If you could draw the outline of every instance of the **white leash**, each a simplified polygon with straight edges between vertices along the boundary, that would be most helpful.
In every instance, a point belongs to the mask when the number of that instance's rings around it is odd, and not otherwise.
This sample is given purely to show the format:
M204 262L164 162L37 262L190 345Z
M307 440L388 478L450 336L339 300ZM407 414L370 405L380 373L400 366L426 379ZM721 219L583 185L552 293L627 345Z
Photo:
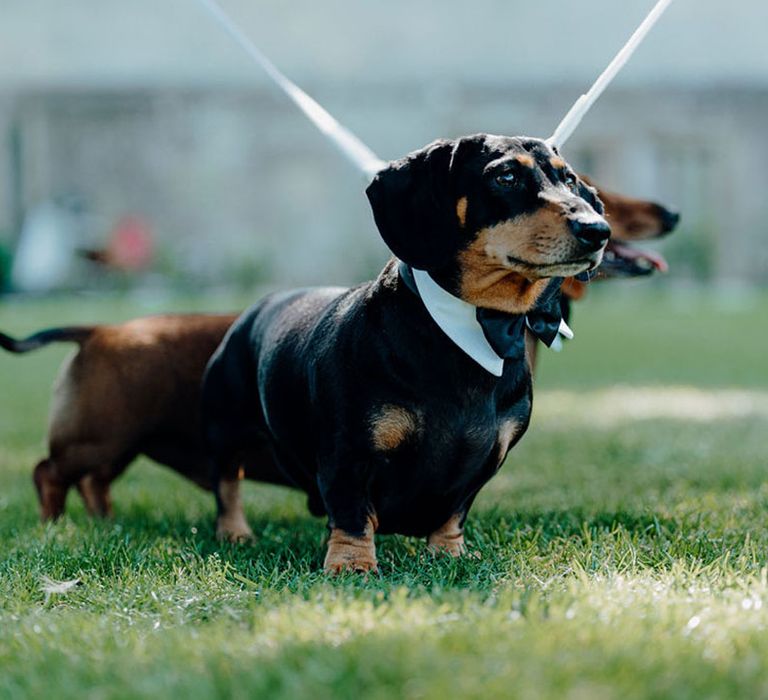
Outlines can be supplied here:
M245 51L257 63L266 71L269 76L317 127L363 175L367 183L386 165L368 146L341 124L318 103L284 75L254 44L225 12L216 0L198 0L212 16ZM562 147L578 126L584 116L624 66L673 0L659 0L627 42L587 92L579 97L547 141L551 146Z
M561 148L578 126L584 116L624 66L673 0L659 0L627 42L591 87L588 92L580 96L560 123L553 134L547 141L551 145Z
M315 125L360 172L368 184L387 163L381 159L357 137L342 125L319 104L285 76L255 45L225 12L216 0L198 0L211 15ZM430 314L447 335L465 352L488 371L499 376L503 373L504 360L498 356L488 342L477 320L474 307L449 294L436 284L426 272L413 270L419 293ZM562 146L577 127L583 117L629 59L672 0L660 0L655 7L587 93L581 96L567 114L548 141L549 145ZM561 336L574 337L570 329L563 321L560 331Z
M378 171L386 165L367 145L342 125L318 103L289 79L267 58L224 11L216 0L199 0L202 4L236 42L245 50L248 55L264 69L269 76L314 124L323 134L331 140L347 159L361 171L367 182L371 181Z

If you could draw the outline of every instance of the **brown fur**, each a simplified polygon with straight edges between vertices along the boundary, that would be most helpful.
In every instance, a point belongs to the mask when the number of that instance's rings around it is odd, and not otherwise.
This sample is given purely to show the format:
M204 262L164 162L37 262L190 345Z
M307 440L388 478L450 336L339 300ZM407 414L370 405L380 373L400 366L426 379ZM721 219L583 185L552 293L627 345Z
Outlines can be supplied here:
M498 439L499 447L502 458L506 455L509 450L510 444L520 429L520 425L515 421L508 421L503 423L499 431Z
M663 230L657 205L650 201L630 197L599 188L599 195L605 207L605 217L611 226L611 238L620 241L629 242L653 238L661 234ZM595 184L587 177L580 174L581 179L592 186Z
M582 298L586 292L586 283L579 281L572 277L565 279L561 287L562 292L571 300L578 300Z
M466 549L461 524L461 515L455 515L437 530L429 535L428 540L428 545L429 549L436 553L444 553L454 557L458 557L465 553Z
M458 256L460 272L460 296L474 305L512 313L523 313L529 310L548 283L541 279L572 271L579 255L576 240L569 230L561 205L555 202L547 202L533 214L515 218L481 230L473 242Z
M557 169L561 169L567 167L565 162L562 158L556 157L550 158L550 163L552 167Z
M411 435L419 431L421 423L417 415L401 407L390 405L384 405L374 417L371 424L372 440L375 449L383 452L395 450Z
M328 542L326 556L324 562L324 567L327 573L337 574L343 571L353 571L365 573L372 571L377 571L377 563L374 536L377 527L376 516L370 516L362 537L357 537L337 528L332 528Z
M243 511L240 493L240 484L245 472L241 468L238 473L238 478L233 480L221 480L219 487L219 496L222 506L222 510L217 521L217 537L232 542L242 542L253 538L253 533L247 522Z
M505 222L481 231L471 245L459 255L462 276L460 284L462 298L475 305L515 313L523 313L530 309L547 284L547 279L529 279L521 269L512 269L507 261L507 255L536 264L545 265L562 253L559 241L562 229L563 245L568 245L564 228L559 216L549 207L545 207L536 215Z
M178 315L142 318L119 325L98 327L82 342L79 350L63 365L54 388L48 433L49 455L35 470L35 482L39 493L42 519L56 518L63 512L68 489L79 482L79 489L89 511L97 515L110 515L109 485L140 452L171 466L204 487L208 486L197 411L199 384L207 361L234 319L234 315Z
M524 166L529 168L533 168L535 164L535 160L532 156L523 154L519 154L515 156L515 160Z
M468 200L465 195L457 200L456 211L460 226L463 228L466 226L466 218L467 214Z
M112 514L112 505L110 491L110 482L98 478L92 474L88 474L81 479L77 485L78 490L89 514L93 516L102 517L110 517Z

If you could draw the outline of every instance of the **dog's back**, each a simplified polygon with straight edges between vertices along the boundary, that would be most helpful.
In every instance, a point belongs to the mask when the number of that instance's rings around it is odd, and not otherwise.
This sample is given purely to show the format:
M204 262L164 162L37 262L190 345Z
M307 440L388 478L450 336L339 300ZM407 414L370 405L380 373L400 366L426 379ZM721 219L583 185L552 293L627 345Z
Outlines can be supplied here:
M103 515L110 512L109 485L139 453L143 453L175 469L205 487L209 487L199 425L199 387L206 362L236 317L232 315L170 315L143 318L116 325L46 330L19 342L3 335L3 347L12 352L25 352L55 342L77 342L80 347L62 366L55 384L50 413L48 436L49 455L36 466L34 478L39 493L43 518L56 517L62 513L68 488L78 483L89 511Z
M151 440L167 432L195 436L197 422L196 418L199 382L206 363L234 318L228 315L216 316L159 316L137 319L120 325L95 327L78 351L62 368L54 390L49 437L52 453L73 440L95 435L130 449L139 440Z

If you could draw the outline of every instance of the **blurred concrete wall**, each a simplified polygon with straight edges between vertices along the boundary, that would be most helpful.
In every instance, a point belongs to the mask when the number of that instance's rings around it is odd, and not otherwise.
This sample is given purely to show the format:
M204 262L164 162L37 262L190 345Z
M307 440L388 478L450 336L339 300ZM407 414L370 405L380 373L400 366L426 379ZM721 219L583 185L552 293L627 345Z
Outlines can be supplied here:
M250 264L268 268L274 278L290 282L351 281L378 267L386 254L376 235L358 177L247 60L193 0L148 1L4 0L0 14L0 235L12 239L26 210L46 199L71 194L81 199L106 231L122 214L140 213L150 220L166 253L181 268L214 280ZM390 3L312 2L274 3L222 0L224 4L281 67L384 157L396 157L437 137L482 131L547 136L576 96L587 87L650 7L650 0L529 3L510 1ZM768 24L768 3L751 0L726 11L715 0L679 0L568 144L567 157L605 186L676 205L684 212L684 232L668 245L678 276L702 271L719 282L768 282L768 207L759 174L768 154L768 53L764 49Z

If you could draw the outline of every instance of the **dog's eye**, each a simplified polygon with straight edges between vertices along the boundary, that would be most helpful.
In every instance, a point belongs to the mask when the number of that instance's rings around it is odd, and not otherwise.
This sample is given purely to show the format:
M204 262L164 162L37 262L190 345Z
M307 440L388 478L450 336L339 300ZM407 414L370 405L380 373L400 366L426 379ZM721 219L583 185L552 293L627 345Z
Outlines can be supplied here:
M499 185L507 187L514 185L516 182L516 176L511 172L505 172L496 176L495 180Z
M577 184L577 179L573 174L569 173L565 177L565 183L568 188L575 191Z

